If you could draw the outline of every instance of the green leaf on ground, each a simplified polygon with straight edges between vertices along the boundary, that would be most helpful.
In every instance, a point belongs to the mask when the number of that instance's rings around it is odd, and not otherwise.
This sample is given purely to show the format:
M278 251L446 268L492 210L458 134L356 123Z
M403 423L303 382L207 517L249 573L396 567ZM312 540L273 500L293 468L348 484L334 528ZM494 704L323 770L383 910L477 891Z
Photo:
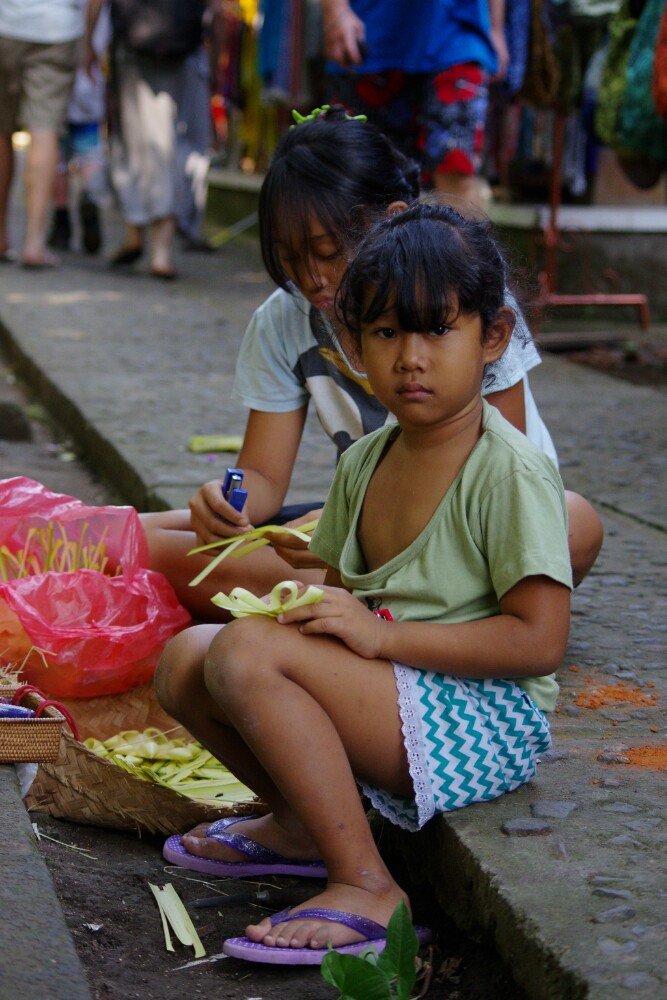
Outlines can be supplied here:
M323 959L321 967L322 978L340 991L339 1000L392 1000L390 980L386 973L377 966L358 956L341 954L331 950Z
M385 949L378 955L372 944L359 955L340 954L333 949L324 957L321 968L322 978L340 991L338 1000L410 1000L411 992L416 980L416 958L419 948L419 944L406 903L402 900L393 913L387 929L387 941Z
M387 944L385 950L379 955L378 966L385 971L390 978L396 977L396 1000L409 1000L416 977L416 966L415 961L419 947L411 916L405 902L401 901L392 915L387 930Z

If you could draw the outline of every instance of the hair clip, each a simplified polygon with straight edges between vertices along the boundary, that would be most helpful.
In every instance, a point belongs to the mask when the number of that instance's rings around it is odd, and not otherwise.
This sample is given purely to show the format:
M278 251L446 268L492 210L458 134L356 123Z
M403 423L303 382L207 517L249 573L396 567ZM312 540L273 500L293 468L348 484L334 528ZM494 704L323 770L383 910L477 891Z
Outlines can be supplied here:
M292 110L292 116L295 123L288 127L292 129L302 124L310 122L323 115L332 108L328 104L314 109L307 115L301 115L297 110ZM367 122L367 116L362 114L354 116L349 115L345 112L345 119L364 122Z

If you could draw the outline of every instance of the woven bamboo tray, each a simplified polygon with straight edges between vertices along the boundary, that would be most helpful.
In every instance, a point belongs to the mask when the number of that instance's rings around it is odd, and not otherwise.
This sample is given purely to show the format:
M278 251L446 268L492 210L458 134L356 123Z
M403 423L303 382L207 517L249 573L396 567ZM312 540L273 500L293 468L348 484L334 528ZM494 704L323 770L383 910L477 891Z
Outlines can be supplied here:
M222 807L202 804L164 787L134 776L90 751L67 732L63 731L56 761L41 764L25 801L27 808L79 823L131 831L166 834L182 833L202 822L210 822L220 817L265 812L267 807L257 802L231 803ZM92 736L102 741L121 731L131 729L143 731L152 725L178 738L184 734L183 728L159 707L151 684L122 694L88 699L62 700L75 719L82 740Z
M48 706L40 718L14 718L0 719L0 763L11 763L26 762L45 763L55 761L59 754L62 729L65 719L63 715L53 707ZM36 709L42 699L37 695L28 692L23 698L21 704L28 708ZM0 696L10 701L18 686L2 685L0 689Z

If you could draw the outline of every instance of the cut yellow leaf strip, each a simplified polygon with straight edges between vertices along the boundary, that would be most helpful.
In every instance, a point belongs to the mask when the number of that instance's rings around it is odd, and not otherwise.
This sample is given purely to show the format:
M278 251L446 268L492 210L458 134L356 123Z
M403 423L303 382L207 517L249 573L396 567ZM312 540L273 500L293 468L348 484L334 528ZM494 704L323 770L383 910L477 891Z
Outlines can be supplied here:
M319 588L310 584L301 596L297 596L299 587L294 581L285 581L276 585L269 596L269 600L259 598L246 589L239 587L233 589L228 596L220 592L211 599L215 605L231 612L233 617L238 618L254 615L260 615L272 617L299 607L320 603L325 593Z
M12 551L5 545L0 546L0 579L4 582L53 571L62 573L85 569L95 570L109 575L105 539L107 528L103 530L97 542L89 539L89 525L85 522L79 529L78 538L69 538L66 527L60 522L50 520L44 528L29 528L23 549ZM113 573L118 574L122 571L118 566Z
M167 919L166 913L163 907L163 902L160 888L152 883L148 883L157 903L163 929L166 951L175 952L171 939L169 928L169 923Z
M174 951L169 933L168 924L170 925L177 938L183 945L193 947L195 959L205 956L206 951L180 897L171 883L161 887L148 883L157 903L161 916L165 938L165 943L167 951Z
M188 446L190 451L194 453L214 452L235 453L239 452L242 446L243 440L242 436L214 434L191 437Z
M157 729L149 728L145 732L127 731L119 733L102 742L91 737L84 742L88 749L136 777L153 782L174 792L198 801L220 806L254 799L254 793L237 779L229 770L196 741L187 742L185 738L169 739Z
M242 535L218 540L190 550L188 556L212 550L216 548L225 549L217 556L190 582L188 586L196 586L200 583L228 556L233 554L235 558L239 558L260 547L271 543L264 536L270 533L286 533L308 543L310 539L310 534L317 525L317 520L301 525L299 529L291 528L284 525L265 525L254 529Z

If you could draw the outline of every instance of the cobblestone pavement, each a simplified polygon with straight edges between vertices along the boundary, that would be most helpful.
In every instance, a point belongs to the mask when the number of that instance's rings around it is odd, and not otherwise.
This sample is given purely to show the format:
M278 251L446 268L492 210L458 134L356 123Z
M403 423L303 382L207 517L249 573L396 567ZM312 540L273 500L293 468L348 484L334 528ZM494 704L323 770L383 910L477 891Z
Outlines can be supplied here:
M665 839L667 591L667 396L664 389L635 386L550 356L531 378L532 388L559 450L565 484L591 498L603 516L607 537L598 565L574 596L572 634L563 670L560 712L554 718L554 748L533 783L511 796L440 819L409 840L396 838L416 877L423 876L438 889L443 906L465 924L485 927L531 997L559 998L662 997L667 993ZM112 481L126 500L141 508L182 505L197 486L225 466L228 456L191 454L186 445L195 433L242 433L244 417L229 397L238 342L249 313L268 291L255 244L236 240L211 258L181 255L181 279L167 288L144 275L114 275L101 262L75 257L58 273L30 274L11 267L0 271L0 314L3 344L68 429L80 454ZM315 421L310 421L290 496L293 501L324 496L333 470L333 452Z

